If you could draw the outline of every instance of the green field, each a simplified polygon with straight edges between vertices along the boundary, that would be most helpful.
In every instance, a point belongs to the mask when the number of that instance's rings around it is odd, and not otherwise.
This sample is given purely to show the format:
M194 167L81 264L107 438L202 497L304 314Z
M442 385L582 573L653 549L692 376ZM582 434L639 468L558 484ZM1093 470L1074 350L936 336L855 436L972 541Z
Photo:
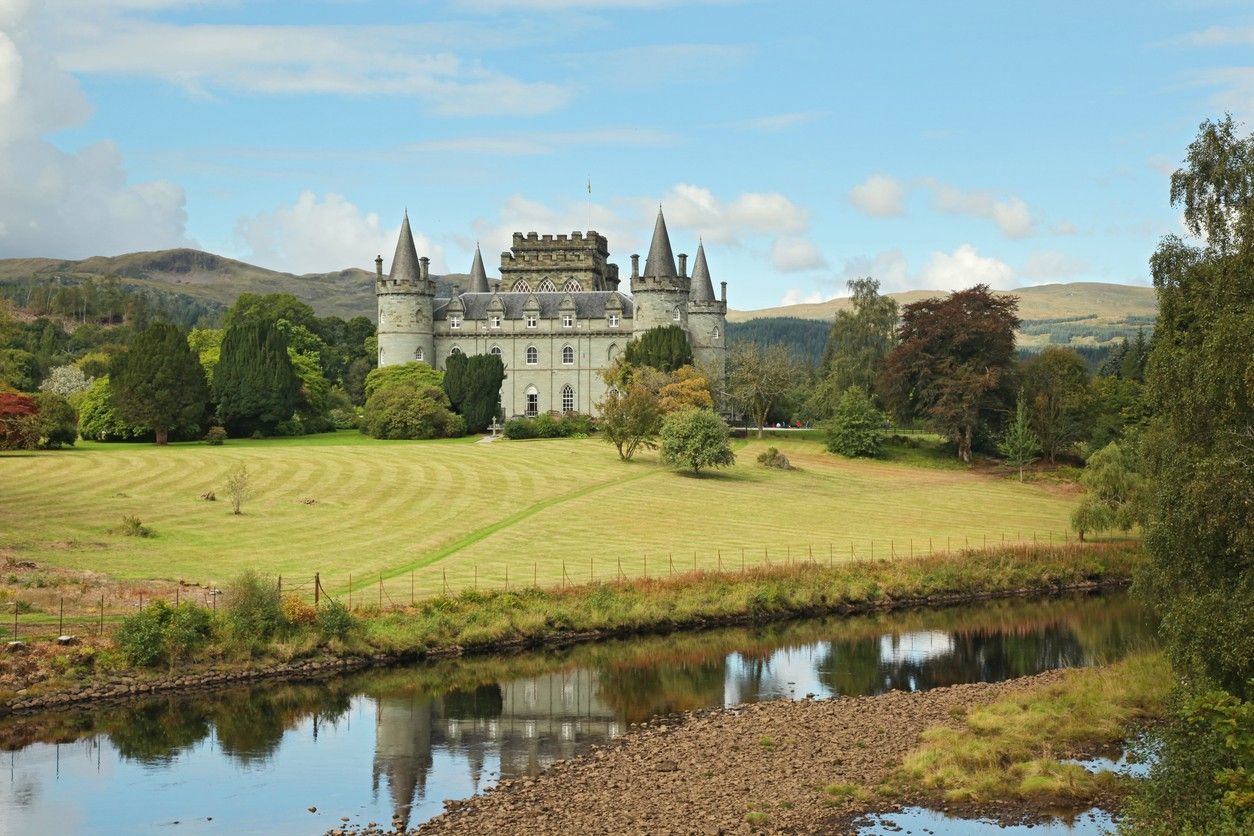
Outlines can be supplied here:
M735 568L746 563L862 558L981 546L1006 540L1061 539L1074 499L1063 489L962 470L882 461L851 461L828 455L813 438L738 442L736 467L698 479L664 468L651 452L626 465L600 440L382 442L343 432L297 439L234 441L217 448L193 443L168 446L86 444L71 450L0 456L0 556L106 573L117 578L222 582L247 567L284 575L287 588L305 584L319 571L325 587L339 594L351 583L359 595L375 597L382 573L387 597L396 602L443 588L501 587L508 567L510 584L557 585L565 577L574 583L617 575L664 574L699 568ZM240 462L248 466L254 492L242 516L232 516L225 494L225 473ZM799 469L787 472L762 469L753 460L768 443L781 447ZM112 533L126 515L135 515L157 532L149 540ZM215 503L199 498L215 490Z

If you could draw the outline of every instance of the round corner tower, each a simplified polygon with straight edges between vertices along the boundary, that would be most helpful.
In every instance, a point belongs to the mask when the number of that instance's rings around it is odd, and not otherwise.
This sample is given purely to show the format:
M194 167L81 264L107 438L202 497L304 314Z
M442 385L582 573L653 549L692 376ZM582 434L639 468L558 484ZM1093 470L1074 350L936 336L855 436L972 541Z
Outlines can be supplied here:
M407 213L401 227L396 249L388 276L382 274L382 257L376 258L376 293L378 309L378 363L380 367L414 361L434 363L434 328L433 315L435 284L428 276L428 258L418 259Z
M699 244L691 280L691 287L688 300L687 331L692 348L695 362L700 369L714 371L720 387L726 376L727 342L726 329L726 282L722 282L722 299L715 297L703 244Z
M687 280L678 274L663 214L660 207L643 274L638 271L638 256L632 255L631 293L634 307L633 331L637 336L650 329L672 325L687 329L689 288Z

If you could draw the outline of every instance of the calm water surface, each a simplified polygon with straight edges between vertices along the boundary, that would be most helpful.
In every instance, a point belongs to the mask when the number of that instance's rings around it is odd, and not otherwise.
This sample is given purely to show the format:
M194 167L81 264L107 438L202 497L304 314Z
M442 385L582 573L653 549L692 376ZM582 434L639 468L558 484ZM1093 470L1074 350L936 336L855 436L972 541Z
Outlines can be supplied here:
M0 720L0 833L306 833L326 831L347 815L353 823L389 822L399 814L411 827L441 812L444 799L467 797L505 777L529 774L623 732L628 724L666 713L770 699L859 695L1010 678L1055 668L1108 662L1153 644L1153 623L1124 593L1028 602L1004 601L935 610L827 619L601 643L548 652L461 660L368 672L315 684L261 684L198 696L154 698L124 706Z

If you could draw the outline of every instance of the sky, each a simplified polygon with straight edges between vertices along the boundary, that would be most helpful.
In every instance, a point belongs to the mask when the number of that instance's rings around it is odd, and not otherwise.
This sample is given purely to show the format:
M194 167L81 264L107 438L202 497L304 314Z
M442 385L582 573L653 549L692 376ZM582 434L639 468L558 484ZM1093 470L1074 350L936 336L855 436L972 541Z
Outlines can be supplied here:
M491 274L513 231L564 232L595 229L608 237L612 257L627 273L632 252L646 252L657 206L663 206L676 252L691 252L704 240L714 282L728 281L731 307L745 309L843 296L848 279L871 275L886 289L955 289L983 281L999 289L1072 280L1147 284L1149 256L1163 234L1183 234L1179 210L1169 204L1169 179L1202 121L1230 111L1239 121L1254 115L1254 3L1211 0L1056 0L1050 3L737 0L0 0L0 256L73 258L189 246L296 274L372 266L377 252L389 263L404 212L434 272L467 272L478 241Z

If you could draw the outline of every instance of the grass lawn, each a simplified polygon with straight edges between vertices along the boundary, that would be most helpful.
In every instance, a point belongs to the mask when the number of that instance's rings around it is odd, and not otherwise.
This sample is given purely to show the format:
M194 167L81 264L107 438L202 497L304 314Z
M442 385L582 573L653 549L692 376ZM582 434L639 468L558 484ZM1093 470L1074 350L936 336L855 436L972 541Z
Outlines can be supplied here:
M671 471L647 451L630 464L619 463L611 446L596 439L509 441L379 442L352 431L295 439L232 441L219 448L193 443L168 446L84 444L71 450L0 456L0 556L104 572L118 578L222 582L247 567L284 575L286 588L307 582L316 570L332 593L346 590L350 572L358 594L375 596L381 573L392 600L408 599L411 580L419 595L450 587L501 587L508 567L510 584L558 584L565 576L574 583L617 575L657 575L698 566L711 569L765 561L842 558L912 553L970 547L1010 540L1061 539L1074 501L1065 488L1016 481L957 468L914 466L920 455L882 461L849 461L826 453L815 437L737 441L735 467L699 479ZM242 462L252 475L252 494L241 516L232 516L225 489L226 472ZM784 472L757 467L755 456L772 444L785 452L798 470ZM125 515L137 515L157 536L142 539L113 533ZM216 491L217 502L199 499L207 491Z

